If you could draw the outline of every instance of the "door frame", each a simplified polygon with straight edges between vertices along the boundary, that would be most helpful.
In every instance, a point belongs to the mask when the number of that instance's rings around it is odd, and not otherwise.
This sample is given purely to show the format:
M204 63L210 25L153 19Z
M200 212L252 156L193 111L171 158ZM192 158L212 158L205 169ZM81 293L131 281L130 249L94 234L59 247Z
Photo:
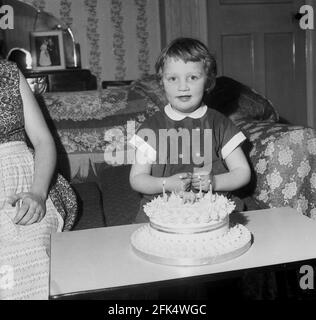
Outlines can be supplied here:
M316 52L316 30L306 30L306 89L306 93L307 115L307 124L309 127L316 128L316 108L315 104L316 100L315 80L316 78L316 60L314 57L314 52ZM305 3L312 6L313 8L313 4L315 4L314 0L306 0Z

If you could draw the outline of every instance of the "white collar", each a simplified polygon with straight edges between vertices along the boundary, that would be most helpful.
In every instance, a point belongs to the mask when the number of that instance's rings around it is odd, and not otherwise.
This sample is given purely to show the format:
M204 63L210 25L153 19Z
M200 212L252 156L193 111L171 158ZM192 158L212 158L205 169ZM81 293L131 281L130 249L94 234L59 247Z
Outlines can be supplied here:
M199 108L190 113L184 113L172 108L170 104L169 104L164 107L164 110L167 116L171 119L175 121L180 121L187 117L189 117L195 119L202 118L205 114L207 111L207 106L205 105L200 106Z

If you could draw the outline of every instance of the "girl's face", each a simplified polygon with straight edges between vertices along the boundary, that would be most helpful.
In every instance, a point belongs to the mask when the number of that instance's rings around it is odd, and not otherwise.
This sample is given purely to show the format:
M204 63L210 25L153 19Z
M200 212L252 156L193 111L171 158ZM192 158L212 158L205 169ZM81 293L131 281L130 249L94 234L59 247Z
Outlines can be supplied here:
M163 83L167 99L173 108L181 112L189 113L200 107L207 79L203 62L190 62L185 63L183 60L171 58L168 58L164 66L162 78Z

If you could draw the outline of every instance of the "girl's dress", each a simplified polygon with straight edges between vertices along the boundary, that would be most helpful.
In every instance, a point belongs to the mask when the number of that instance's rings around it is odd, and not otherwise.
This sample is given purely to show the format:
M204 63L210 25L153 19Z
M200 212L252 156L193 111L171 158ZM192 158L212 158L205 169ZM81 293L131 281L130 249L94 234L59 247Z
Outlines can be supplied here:
M24 127L23 106L19 88L19 73L15 64L0 60L0 69L1 73L0 80L0 299L48 299L50 233L68 230L73 226L77 212L76 197L69 185L61 176L57 176L53 181L46 204L46 215L40 222L25 226L14 224L12 219L16 216L17 209L6 202L6 197L12 194L29 191L32 183L34 171L34 159L33 152L27 147Z
M143 150L145 154L154 161L151 171L151 175L155 177L169 177L175 174L185 172L189 172L193 173L195 168L201 168L211 169L214 175L229 172L224 160L226 156L242 143L246 138L242 132L227 118L220 113L204 105L199 108L187 116L178 113L167 104L163 111L156 113L142 124L130 142L134 146ZM143 206L159 194L148 195L143 193L140 208L136 218L135 223L148 222L148 218L143 210ZM239 211L243 206L241 200L234 196L233 199L236 204L236 210ZM166 139L167 133L172 134L174 132L176 139ZM229 193L221 192L231 198L233 197ZM209 130L210 134L206 135L206 130Z

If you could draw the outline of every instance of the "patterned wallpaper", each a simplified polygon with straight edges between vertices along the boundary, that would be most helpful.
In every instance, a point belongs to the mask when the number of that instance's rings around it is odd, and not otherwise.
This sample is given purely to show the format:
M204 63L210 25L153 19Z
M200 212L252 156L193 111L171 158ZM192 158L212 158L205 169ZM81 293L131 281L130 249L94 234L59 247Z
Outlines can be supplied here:
M149 73L154 72L154 64L157 56L161 50L160 35L159 12L159 0L21 0L31 4L35 7L51 13L71 28L74 34L76 41L80 43L82 68L88 68L98 78L99 82L103 80L127 80L134 79Z

